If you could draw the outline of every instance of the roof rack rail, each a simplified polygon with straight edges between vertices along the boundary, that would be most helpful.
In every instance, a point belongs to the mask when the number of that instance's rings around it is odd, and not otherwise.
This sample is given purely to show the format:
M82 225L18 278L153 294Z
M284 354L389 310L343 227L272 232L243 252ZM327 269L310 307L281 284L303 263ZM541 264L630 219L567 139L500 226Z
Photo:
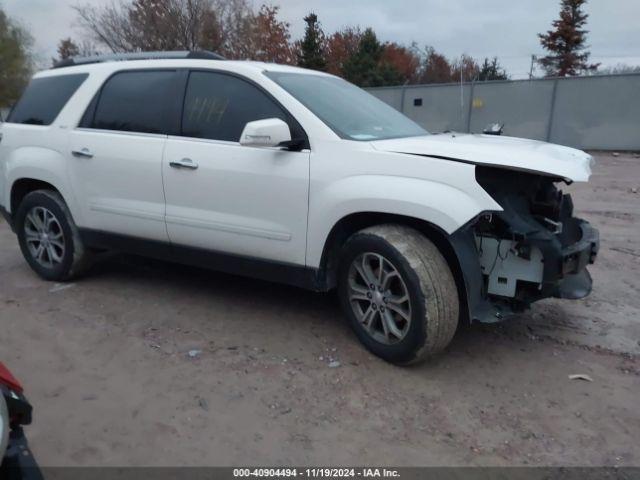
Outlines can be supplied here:
M129 61L140 60L163 59L192 59L215 60L226 60L223 56L211 51L148 51L150 52L120 53L82 57L74 57L63 60L56 63L52 68L61 68L114 61Z

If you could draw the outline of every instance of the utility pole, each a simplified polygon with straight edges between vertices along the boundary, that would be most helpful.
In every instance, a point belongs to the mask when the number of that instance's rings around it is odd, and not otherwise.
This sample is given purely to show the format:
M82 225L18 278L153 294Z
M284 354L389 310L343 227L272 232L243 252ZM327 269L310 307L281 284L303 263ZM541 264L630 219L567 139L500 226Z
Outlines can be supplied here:
M531 57L531 62L529 76L530 81L533 77L533 75L534 65L537 58L535 54L532 54Z

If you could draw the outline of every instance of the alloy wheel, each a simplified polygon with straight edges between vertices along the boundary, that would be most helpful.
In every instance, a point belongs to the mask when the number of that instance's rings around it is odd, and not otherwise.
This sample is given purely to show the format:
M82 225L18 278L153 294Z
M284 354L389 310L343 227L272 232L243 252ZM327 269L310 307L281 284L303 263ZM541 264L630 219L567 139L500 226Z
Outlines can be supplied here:
M399 271L391 262L381 254L370 252L359 254L351 263L348 275L348 296L351 307L356 317L368 334L378 342L389 345L398 343L407 335L411 322L411 308L409 292Z
M65 253L65 240L63 230L59 221L53 213L45 207L38 206L33 208L26 214L24 225L25 241L32 258L41 265L47 268L52 268L62 263Z

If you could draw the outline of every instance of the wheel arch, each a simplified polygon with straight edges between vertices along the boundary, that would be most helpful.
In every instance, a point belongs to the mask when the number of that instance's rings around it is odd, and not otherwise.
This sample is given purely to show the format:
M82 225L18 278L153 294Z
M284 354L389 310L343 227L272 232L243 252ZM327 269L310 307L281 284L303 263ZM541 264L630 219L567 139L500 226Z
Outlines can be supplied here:
M4 183L5 187L0 202L10 214L15 215L17 207L26 194L34 190L43 188L56 191L62 196L76 221L79 214L74 195L67 174L67 163L63 154L56 150L37 146L31 147L19 147L10 152L6 159L4 175Z
M52 190L62 195L59 189L51 183L39 179L23 177L16 180L12 183L10 191L10 198L9 203L10 211L14 216L23 199L30 193L37 190Z
M341 249L350 236L359 231L372 226L384 224L400 224L408 226L420 232L433 242L445 258L453 274L461 303L460 308L461 315L467 315L468 309L467 289L464 276L459 257L446 232L435 224L419 218L397 214L374 212L359 212L350 214L340 219L332 228L325 242L320 262L318 283L322 290L330 290L336 287L337 281L337 273Z

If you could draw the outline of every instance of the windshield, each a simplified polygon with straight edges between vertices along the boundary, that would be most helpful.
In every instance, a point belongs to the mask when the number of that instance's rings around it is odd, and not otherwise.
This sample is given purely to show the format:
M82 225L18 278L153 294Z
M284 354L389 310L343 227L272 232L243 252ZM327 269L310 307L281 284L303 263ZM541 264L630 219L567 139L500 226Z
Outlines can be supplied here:
M377 98L361 89L339 78L309 74L273 72L264 73L303 104L342 138L353 140L366 141L426 135L428 132L408 118Z

